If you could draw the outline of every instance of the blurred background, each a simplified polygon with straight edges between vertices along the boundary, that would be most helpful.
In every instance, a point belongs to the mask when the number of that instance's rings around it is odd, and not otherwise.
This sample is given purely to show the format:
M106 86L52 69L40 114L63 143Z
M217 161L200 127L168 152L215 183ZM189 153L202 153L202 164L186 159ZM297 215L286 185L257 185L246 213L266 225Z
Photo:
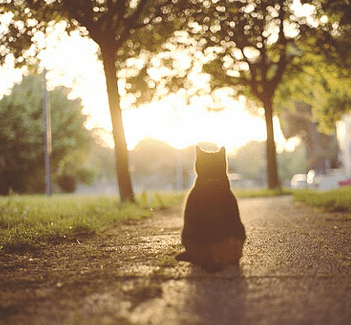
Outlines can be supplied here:
M164 1L155 2L137 16L127 32L114 28L111 40L116 41L125 32L126 41L115 48L115 72L119 97L118 109L122 112L125 141L128 152L128 162L121 174L130 173L134 193L150 190L182 191L191 188L195 177L193 168L195 145L214 152L224 145L227 149L229 178L233 188L282 187L328 189L351 184L351 135L350 20L350 4L346 1L235 1L229 4L225 1ZM52 7L44 1L2 1L0 15L1 58L0 75L0 194L17 193L45 193L43 101L45 89L49 92L52 141L51 174L54 192L96 193L118 193L120 189L116 176L119 167L116 148L111 120L110 89L106 88L106 61L103 41L93 33L92 24L121 14L111 1L93 1L79 13L67 2L52 1ZM143 1L126 1L125 19L132 16ZM92 16L92 23L84 24L79 15ZM56 18L52 12L62 12Z

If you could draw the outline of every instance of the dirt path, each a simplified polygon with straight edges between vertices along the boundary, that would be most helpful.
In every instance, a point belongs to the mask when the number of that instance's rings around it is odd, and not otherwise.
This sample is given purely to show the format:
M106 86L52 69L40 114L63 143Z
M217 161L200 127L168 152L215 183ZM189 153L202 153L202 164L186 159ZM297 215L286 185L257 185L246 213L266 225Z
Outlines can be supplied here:
M67 325L90 324L229 324L268 324L349 324L351 317L351 214L341 213L322 213L318 210L294 204L289 197L264 199L244 199L239 201L239 207L248 236L240 266L234 266L217 273L209 274L184 262L175 262L174 255L181 250L180 231L182 223L180 207L157 212L152 218L116 225L98 237L90 238L80 238L75 242L47 246L36 252L8 255L0 252L0 324L19 325L63 324Z

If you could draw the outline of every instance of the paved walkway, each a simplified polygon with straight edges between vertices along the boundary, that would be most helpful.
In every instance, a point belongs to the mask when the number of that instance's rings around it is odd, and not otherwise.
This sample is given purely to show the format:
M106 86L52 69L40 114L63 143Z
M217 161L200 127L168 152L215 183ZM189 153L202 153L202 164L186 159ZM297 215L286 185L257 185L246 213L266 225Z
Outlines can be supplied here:
M203 324L224 325L243 324L268 325L275 324L284 325L289 324L296 325L351 324L351 214L326 213L293 203L291 197L246 199L238 200L242 218L248 235L240 267L230 267L216 274L208 274L197 267L193 267L183 261L175 266L163 269L160 274L163 278L160 295L139 304L133 309L126 310L122 314L132 324ZM144 241L149 245L159 246L160 251L167 249L164 245L179 243L179 229L183 223L178 209L168 216L159 215L153 221L159 228L158 234L153 234L154 241L150 244L150 237Z
M180 249L181 209L177 208L156 213L154 217L139 223L124 224L112 230L96 249L103 252L101 256L95 253L94 262L87 261L87 267L76 282L70 284L68 279L58 279L60 286L55 292L64 288L66 297L73 293L78 283L86 292L70 303L57 297L55 309L49 293L45 302L37 301L38 309L31 318L13 316L13 324L97 324L184 325L188 324L223 325L288 325L339 325L351 324L351 213L324 213L319 210L293 203L291 197L239 199L239 207L248 237L244 249L244 253L239 266L233 266L215 274L208 274L200 268L185 262L175 262L173 256ZM125 238L118 236L123 232ZM72 266L71 274L76 272Z

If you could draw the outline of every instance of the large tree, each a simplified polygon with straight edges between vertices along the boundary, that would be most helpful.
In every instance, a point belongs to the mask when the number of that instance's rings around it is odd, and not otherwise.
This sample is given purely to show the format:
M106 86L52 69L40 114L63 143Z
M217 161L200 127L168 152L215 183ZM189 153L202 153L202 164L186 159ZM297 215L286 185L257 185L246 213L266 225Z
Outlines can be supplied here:
M203 50L211 60L205 65L205 69L212 77L212 84L214 88L228 86L234 88L238 94L242 94L255 100L264 107L267 135L266 148L267 174L268 188L275 188L280 187L277 165L273 125L274 107L274 96L288 65L292 63L294 56L294 40L300 32L299 28L302 23L291 9L292 1L288 0L236 1L218 0L220 1L204 1L204 10L197 12L194 16L194 22L190 24L190 33L203 44Z
M305 18L297 15L294 11L293 0L263 0L259 1L249 0L195 0L189 1L187 21L183 26L185 34L179 33L168 41L174 45L163 46L170 54L184 51L187 46L191 46L193 50L187 53L193 57L193 65L189 66L181 65L184 69L178 76L170 73L164 76L171 89L178 89L183 86L191 94L190 88L199 81L195 79L189 81L189 76L199 69L199 64L205 65L203 70L211 76L211 89L215 90L219 88L230 87L237 96L243 95L257 103L256 107L264 106L266 125L267 139L266 143L267 179L269 188L276 188L280 186L277 166L273 124L275 94L288 67L292 65L300 53L295 44L297 39L311 29ZM163 61L171 61L169 55ZM144 78L134 77L138 82ZM170 63L173 69L176 64ZM148 69L143 69L144 74Z
M281 0L243 0L239 1L231 0L199 0L202 6L195 5L191 6L192 14L188 26L188 31L197 41L209 61L205 65L205 71L211 75L211 82L214 89L228 86L234 89L238 95L242 94L256 101L264 107L267 134L266 151L268 184L270 188L279 187L279 183L273 127L273 118L276 108L275 101L278 88L282 83L287 72L299 70L307 61L302 58L308 53L314 53L317 49L320 56L325 57L332 51L334 62L347 61L343 65L344 70L350 60L350 6L349 1L340 0L334 1L305 1ZM330 94L329 107L332 102L337 103L336 97L345 101L345 86L342 94L338 95L332 79L328 89ZM324 87L323 83L316 80L320 87ZM340 81L338 91L342 89ZM323 110L324 115L330 113ZM328 74L332 71L325 69Z
M37 31L47 32L47 28L60 21L65 21L67 32L76 29L80 30L82 35L89 37L98 44L104 68L115 147L116 165L116 171L120 194L122 201L134 201L134 197L129 170L128 153L122 119L122 114L120 104L120 93L118 87L117 72L125 60L137 54L144 48L155 50L163 40L173 33L180 21L175 21L174 10L182 12L181 0L49 0L15 0L1 2L0 13L10 12L13 16L7 30L0 35L1 43L0 51L2 62L6 54L12 53L15 57L17 63L22 63L29 53L24 51L33 45L34 36ZM32 46L32 51L36 49Z

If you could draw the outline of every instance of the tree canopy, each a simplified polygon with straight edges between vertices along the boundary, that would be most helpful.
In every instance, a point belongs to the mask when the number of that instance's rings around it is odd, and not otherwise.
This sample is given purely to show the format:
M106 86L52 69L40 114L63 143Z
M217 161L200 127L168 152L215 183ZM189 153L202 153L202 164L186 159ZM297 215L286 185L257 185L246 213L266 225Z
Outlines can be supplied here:
M15 0L0 4L0 12L13 15L7 29L0 35L1 43L0 51L2 58L11 53L16 59L17 65L27 62L31 54L36 53L39 48L34 35L39 32L48 33L55 23L64 22L67 31L79 30L82 35L92 38L99 46L104 67L115 145L117 177L122 200L134 200L128 166L129 164L120 105L121 90L118 82L119 72L127 66L127 59L143 56L152 61L146 51L154 53L167 49L176 55L179 49L193 48L192 52L199 71L203 68L211 78L212 89L229 86L236 95L244 94L264 107L267 133L266 151L268 187L279 187L279 181L272 119L276 109L274 105L278 88L285 80L289 82L290 73L300 71L302 66L306 66L306 54L317 54L324 58L328 57L336 66L343 54L349 63L348 49L350 30L350 4L346 1L301 1L307 14L297 8L299 1L287 0L240 0L138 0ZM151 99L147 94L147 87L155 88L155 83L161 82L159 77L150 78L151 70L145 66L135 72L131 81L138 89L138 98ZM322 86L332 95L324 97L326 103L337 103L337 99L344 98L343 92L335 91L334 80L328 80L312 90L319 92ZM184 70L180 76L168 75L169 70L163 74L171 85L171 90L194 83ZM191 69L191 64L185 64L185 70ZM127 85L126 92L134 87ZM341 81L338 90L345 84ZM328 115L322 108L321 114ZM184 34L189 41L184 42ZM339 80L340 74L333 79ZM319 81L317 76L312 82ZM178 44L172 47L171 42ZM329 72L327 63L325 70ZM170 58L165 56L165 62Z
M227 1L223 0L213 1L189 1L188 9L190 13L186 23L183 27L192 41L185 42L183 37L174 37L169 41L178 44L178 48L183 48L188 45L196 49L191 54L193 58L193 66L198 64L199 58L204 71L210 75L212 90L225 87L230 87L235 95L244 95L264 106L267 132L266 153L268 181L268 186L272 188L280 186L277 166L273 127L273 100L278 87L288 66L292 64L298 54L295 47L295 39L308 28L305 19L296 15L293 9L293 1L289 0L274 1L270 0L254 1ZM183 72L179 78L171 78L169 82L170 88L182 83L184 88L194 84L189 78L191 74ZM196 53L202 52L201 57ZM191 72L192 67L187 70Z
M17 65L28 63L27 59L41 50L40 46L36 41L35 34L39 32L46 34L51 32L56 23L63 22L67 33L78 29L82 36L87 36L93 39L101 48L107 47L118 56L117 64L139 53L147 43L148 49L156 50L160 43L164 39L164 35L171 35L179 26L181 21L175 22L174 12L180 12L185 2L181 0L159 0L153 1L143 0L139 1L129 0L18 0L0 1L0 14L10 14L11 18L5 31L0 35L1 43L1 63L11 53L14 57ZM30 48L32 53L27 53Z
M193 72L200 66L209 74L212 90L229 86L235 96L243 95L256 102L257 107L264 106L267 131L266 153L268 181L269 188L279 186L272 118L276 111L283 108L280 102L282 98L287 102L293 103L299 97L311 97L309 102L313 107L314 116L321 120L320 127L330 128L336 119L340 119L340 113L348 109L347 93L350 80L347 67L350 59L349 50L349 21L350 5L344 1L300 1L284 0L276 1L270 0L252 1L201 0L189 1L187 21L183 26L186 33L174 35L163 48L166 55L162 58L172 69L164 72L164 77L169 88L176 91L183 87L189 95L188 89L194 86ZM147 86L153 85L152 72L156 65L151 61L150 67L145 66L139 75L129 79L131 85L135 81L135 89L140 88L146 93ZM177 65L177 55L170 53L183 51L188 47L193 48L186 53L192 58L192 64L184 64L176 76L172 71ZM285 91L282 97L281 85L290 88L290 92ZM302 75L301 71L310 72L312 65L315 72ZM301 75L298 80L293 78L294 75ZM149 94L144 99L152 98ZM334 68L338 63L340 68Z

